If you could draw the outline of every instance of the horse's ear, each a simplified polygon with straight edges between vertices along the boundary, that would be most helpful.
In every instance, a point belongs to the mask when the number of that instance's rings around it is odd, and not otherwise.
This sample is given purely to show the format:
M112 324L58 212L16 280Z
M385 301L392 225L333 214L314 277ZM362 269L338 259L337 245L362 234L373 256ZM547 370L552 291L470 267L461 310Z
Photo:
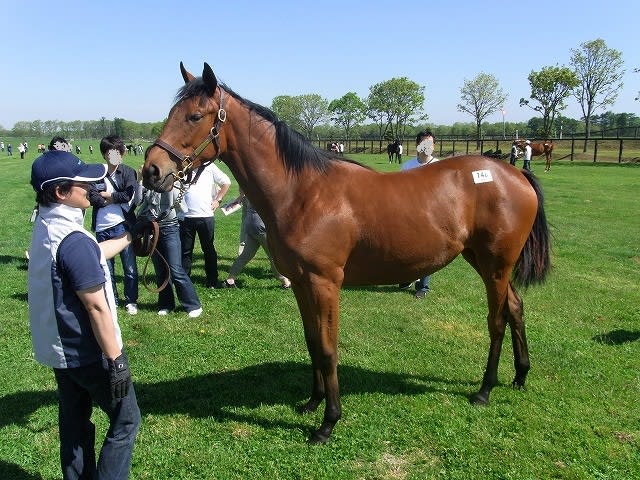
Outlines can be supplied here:
M191 81L195 79L195 78L192 74L187 71L182 62L180 62L180 70L185 83L189 83Z
M208 63L205 62L202 77L205 84L210 90L212 95L216 88L218 83L216 77Z

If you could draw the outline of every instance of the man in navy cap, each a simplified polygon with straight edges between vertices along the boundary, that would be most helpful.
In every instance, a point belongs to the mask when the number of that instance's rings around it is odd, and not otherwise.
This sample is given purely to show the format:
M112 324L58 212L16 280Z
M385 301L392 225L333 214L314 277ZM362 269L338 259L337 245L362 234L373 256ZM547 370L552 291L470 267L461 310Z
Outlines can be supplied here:
M60 459L64 479L96 478L127 479L129 474L134 443L140 424L141 418L121 337L109 271L106 261L130 243L131 235L127 234L99 244L83 226L83 210L89 207L88 192L89 184L105 177L106 165L86 164L68 151L48 151L35 160L32 166L31 183L36 193L38 212L33 229L28 270L28 300L32 342L36 360L53 369L58 388L59 406ZM95 451L95 427L90 420L94 401L109 417L109 427L97 462Z

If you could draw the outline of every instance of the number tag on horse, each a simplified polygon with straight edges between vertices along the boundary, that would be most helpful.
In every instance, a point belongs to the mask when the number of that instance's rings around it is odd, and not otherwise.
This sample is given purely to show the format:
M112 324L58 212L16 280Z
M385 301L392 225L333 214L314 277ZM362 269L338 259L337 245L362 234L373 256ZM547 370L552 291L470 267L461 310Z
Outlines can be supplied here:
M474 171L472 172L473 180L475 184L491 182L493 181L492 175L490 170L480 170L478 171Z

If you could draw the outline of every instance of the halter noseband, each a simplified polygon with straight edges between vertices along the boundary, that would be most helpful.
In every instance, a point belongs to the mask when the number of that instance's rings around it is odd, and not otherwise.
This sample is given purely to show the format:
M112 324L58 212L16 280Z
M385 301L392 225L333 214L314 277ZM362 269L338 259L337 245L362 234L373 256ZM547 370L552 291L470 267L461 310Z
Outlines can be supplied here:
M156 145L175 157L180 160L181 169L176 173L172 173L183 185L192 182L188 178L192 172L194 160L213 142L217 150L216 155L220 150L219 137L221 126L226 120L227 114L224 108L224 90L220 87L220 105L214 125L205 139L190 155L184 155L171 145L158 138L154 142L152 146Z

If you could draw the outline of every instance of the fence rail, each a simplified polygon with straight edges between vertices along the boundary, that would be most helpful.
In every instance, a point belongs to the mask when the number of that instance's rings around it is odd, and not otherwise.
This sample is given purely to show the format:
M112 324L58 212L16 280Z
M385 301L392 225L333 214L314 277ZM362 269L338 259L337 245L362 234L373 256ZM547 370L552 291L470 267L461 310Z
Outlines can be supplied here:
M556 161L581 161L629 163L640 163L640 138L623 138L612 137L608 138L591 138L586 141L586 151L584 151L585 138L574 138L550 139L554 144L552 159ZM476 154L484 154L508 156L513 139L485 139L478 141L474 139L459 139L437 138L435 148L434 155L441 158L457 155ZM386 155L388 142L371 139L343 140L346 154L369 153ZM403 157L416 156L415 143L415 138L406 138L401 141L403 148ZM311 142L321 149L329 149L332 142L341 141L333 138L331 139L316 139ZM543 140L530 139L534 142Z

